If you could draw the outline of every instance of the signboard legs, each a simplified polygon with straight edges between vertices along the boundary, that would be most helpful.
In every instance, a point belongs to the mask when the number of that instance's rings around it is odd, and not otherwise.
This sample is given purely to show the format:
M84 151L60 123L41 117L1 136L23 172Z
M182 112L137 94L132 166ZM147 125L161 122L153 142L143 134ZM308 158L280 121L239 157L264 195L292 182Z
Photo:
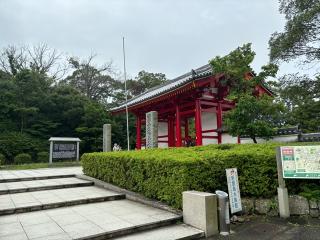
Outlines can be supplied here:
M49 160L49 164L52 164L52 160L53 150L53 141L50 141L50 151Z
M276 152L277 165L278 177L279 187L277 188L278 196L279 214L281 218L286 218L290 217L289 205L288 192L287 188L285 186L285 181L283 178L283 173L281 157L281 151L280 147L277 147Z
M79 142L77 142L77 150L76 161L79 161Z

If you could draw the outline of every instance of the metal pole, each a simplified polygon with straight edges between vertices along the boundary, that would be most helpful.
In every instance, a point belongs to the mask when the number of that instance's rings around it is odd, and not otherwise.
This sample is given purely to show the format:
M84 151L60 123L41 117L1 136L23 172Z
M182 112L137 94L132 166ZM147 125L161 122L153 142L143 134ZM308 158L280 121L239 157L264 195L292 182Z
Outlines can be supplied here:
M127 147L128 151L130 150L130 146L129 133L129 125L128 108L127 102L128 98L127 90L126 77L126 66L125 55L125 51L124 36L123 39L123 54L124 70L125 92L126 110L126 114L127 130Z

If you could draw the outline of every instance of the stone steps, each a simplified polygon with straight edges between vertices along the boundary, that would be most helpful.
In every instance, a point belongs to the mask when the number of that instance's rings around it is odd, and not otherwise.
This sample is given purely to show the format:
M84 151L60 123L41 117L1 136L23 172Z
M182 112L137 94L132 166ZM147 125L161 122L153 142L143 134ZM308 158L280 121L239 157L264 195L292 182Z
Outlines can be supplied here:
M0 195L26 192L30 192L48 190L66 188L74 188L76 187L91 186L95 184L91 181L82 180L74 177L69 177L67 178L55 178L40 180L28 181L24 181L10 182L0 183Z
M16 177L0 179L0 183L16 182L23 181L43 180L47 179L51 179L64 178L74 177L77 175L73 174L64 174L60 175L49 175L39 176L21 177L22 178Z
M183 240L200 239L204 237L204 232L200 230L196 229L185 224L176 224L172 225L149 230L147 231L135 233L131 235L127 236L112 238L115 240L142 240L140 239L147 240L166 240L170 239L175 240Z
M82 174L82 170L81 167L66 167L64 168L48 168L40 169L18 170L0 170L0 181L1 183L6 182L27 181L46 179L62 178L69 177L74 177L78 174Z
M42 210L46 209L57 208L68 206L91 203L97 202L117 200L126 198L124 194L120 194L102 189L92 186L87 187L67 188L50 190L30 192L0 195L0 215L5 215L17 213L29 212Z
M160 229L165 226L176 226L177 222L182 220L182 216L134 202L123 199L123 200L95 203L84 205L72 206L55 209L9 215L0 217L0 239L14 239L19 237L19 239L62 239L94 240L103 239L114 239L115 237L128 236L144 231L149 234L150 229ZM201 232L190 227L188 231L179 229L193 237L200 236ZM182 238L166 238L169 239L184 239ZM176 231L177 236L183 237ZM185 238L188 239L197 239L195 238ZM174 229L169 231L173 233Z
M0 240L12 239L31 240L69 240L73 239L82 240L93 240L108 239L129 240L144 239L149 240L198 239L204 236L204 232L181 223L182 219L181 214L172 213L168 211L125 199L125 195L99 187L92 186L95 181L76 178L75 175L79 174L79 169L75 169L75 174L69 169L48 169L44 170L8 171L0 171Z

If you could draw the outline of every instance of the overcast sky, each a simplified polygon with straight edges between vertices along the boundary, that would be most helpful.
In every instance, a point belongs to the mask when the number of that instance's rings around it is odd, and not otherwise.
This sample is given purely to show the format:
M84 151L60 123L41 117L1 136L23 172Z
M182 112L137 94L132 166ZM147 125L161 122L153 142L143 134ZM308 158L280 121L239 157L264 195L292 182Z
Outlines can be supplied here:
M214 56L226 54L235 48L245 43L251 42L257 54L253 65L255 70L259 72L260 67L268 62L268 40L273 32L282 30L285 22L283 16L278 13L278 0L155 0L0 0L0 49L12 43L16 45L46 43L51 47L70 55L86 57L92 52L99 54L96 60L99 63L108 62L111 58L118 69L122 71L122 35L126 40L127 72L130 77L134 77L141 70L165 73L168 78L173 78L205 64ZM293 66L282 66L281 73L293 71Z

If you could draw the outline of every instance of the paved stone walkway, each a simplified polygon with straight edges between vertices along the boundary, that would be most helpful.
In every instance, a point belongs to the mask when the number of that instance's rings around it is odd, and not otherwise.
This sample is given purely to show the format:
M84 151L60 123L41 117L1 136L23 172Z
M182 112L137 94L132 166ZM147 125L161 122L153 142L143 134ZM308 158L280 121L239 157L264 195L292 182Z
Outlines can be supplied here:
M94 186L92 181L79 179L74 176L82 173L81 168L68 168L13 171L0 171L0 213L0 240L36 240L97 239L126 239L130 240L143 239L150 240L197 239L203 236L203 232L194 228L180 223L182 216L171 212L125 199L125 195Z
M7 181L5 182L12 181L22 181L27 179L47 177L55 177L60 176L73 175L82 174L82 168L80 167L66 167L64 168L46 168L42 169L26 170L1 170L0 173L0 181Z
M320 240L320 218L302 217L291 217L288 219L281 219L277 217L255 216L251 216L246 222L239 224L231 225L231 229L235 232L229 236L225 237L221 236L217 236L208 240L239 240L237 239L246 240L312 240Z

